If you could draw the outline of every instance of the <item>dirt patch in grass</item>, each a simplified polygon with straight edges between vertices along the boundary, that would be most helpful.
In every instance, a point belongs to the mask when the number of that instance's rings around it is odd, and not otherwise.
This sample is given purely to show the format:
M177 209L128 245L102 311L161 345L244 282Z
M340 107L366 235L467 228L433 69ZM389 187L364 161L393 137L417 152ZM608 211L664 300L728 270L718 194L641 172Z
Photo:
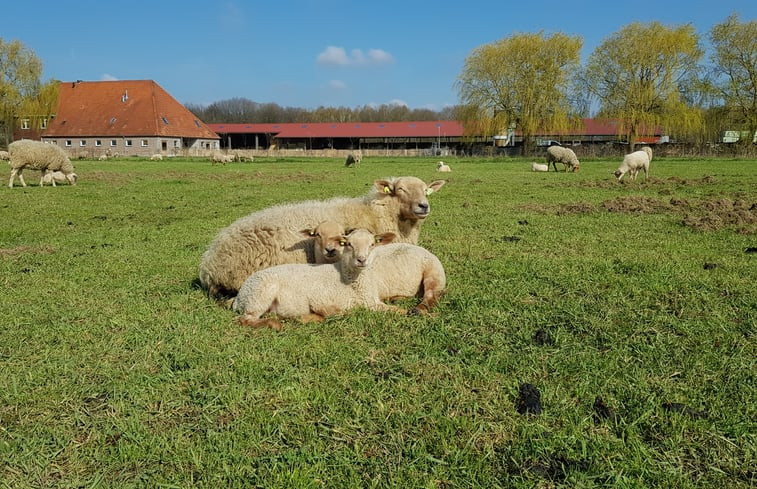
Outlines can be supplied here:
M51 254L56 252L55 248L48 246L37 246L35 247L22 245L12 248L8 248L4 249L0 248L0 257L8 257L15 256L23 254Z
M740 199L734 200L724 198L720 199L702 201L698 206L692 206L684 216L682 223L686 226L702 231L713 231L725 228L734 228L739 234L754 234L757 230L757 203L752 203Z
M582 214L587 214L592 213L596 211L596 205L586 202L576 202L578 203L561 204L557 211L557 215Z

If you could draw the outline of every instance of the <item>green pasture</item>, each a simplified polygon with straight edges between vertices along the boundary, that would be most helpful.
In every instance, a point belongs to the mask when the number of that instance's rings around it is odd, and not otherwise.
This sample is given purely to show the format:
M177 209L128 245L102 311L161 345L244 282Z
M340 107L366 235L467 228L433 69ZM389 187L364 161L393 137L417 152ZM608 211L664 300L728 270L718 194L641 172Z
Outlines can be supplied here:
M259 160L212 167L208 161L173 159L156 162L135 159L75 162L79 185L39 188L37 172L26 171L27 187L9 189L6 165L0 198L0 488L254 487L269 488L368 487L428 488L479 487L748 488L757 486L757 160L654 159L650 181L616 183L611 174L620 160L583 160L580 173L532 173L529 159L445 159L453 173L435 173L436 158L365 158L357 168L345 168L341 159ZM376 178L404 175L448 181L431 199L431 214L422 227L420 244L434 252L446 267L449 290L431 317L409 317L358 310L316 325L286 321L283 331L245 329L236 323L234 313L210 300L195 284L200 256L220 228L253 211L282 202L365 194ZM528 382L540 392L541 412L519 412L519 387Z

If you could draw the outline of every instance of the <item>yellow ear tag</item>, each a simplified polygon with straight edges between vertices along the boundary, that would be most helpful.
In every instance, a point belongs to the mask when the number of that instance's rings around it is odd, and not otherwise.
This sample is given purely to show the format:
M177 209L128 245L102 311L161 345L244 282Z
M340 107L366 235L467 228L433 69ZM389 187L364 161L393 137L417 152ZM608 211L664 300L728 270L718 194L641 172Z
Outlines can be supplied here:
M375 242L377 243L381 243L382 239L381 237L377 236L375 236Z
M433 194L433 189L431 188L427 188L425 191L425 193L427 196L431 194L432 192Z
M386 193L387 194L391 193L391 190L389 186L385 186L383 190L385 194Z
M314 230L311 230L309 233L310 236L315 236L316 234Z
M340 246L346 246L347 243L346 240L342 239L341 241L340 239Z

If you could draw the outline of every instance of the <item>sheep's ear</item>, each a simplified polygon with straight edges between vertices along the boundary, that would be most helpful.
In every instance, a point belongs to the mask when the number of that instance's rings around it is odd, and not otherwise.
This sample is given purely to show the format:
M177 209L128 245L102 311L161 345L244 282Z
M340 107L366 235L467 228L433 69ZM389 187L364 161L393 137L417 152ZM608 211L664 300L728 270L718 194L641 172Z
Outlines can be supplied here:
M379 235L375 235L375 239L377 244L388 244L392 242L395 238L396 237L395 233L389 232L384 233Z
M431 182L428 186L426 190L426 194L429 195L434 192L439 190L446 182L445 180L436 180L438 181Z
M394 186L392 182L385 179L381 179L374 182L375 187L379 193L390 194L394 194Z

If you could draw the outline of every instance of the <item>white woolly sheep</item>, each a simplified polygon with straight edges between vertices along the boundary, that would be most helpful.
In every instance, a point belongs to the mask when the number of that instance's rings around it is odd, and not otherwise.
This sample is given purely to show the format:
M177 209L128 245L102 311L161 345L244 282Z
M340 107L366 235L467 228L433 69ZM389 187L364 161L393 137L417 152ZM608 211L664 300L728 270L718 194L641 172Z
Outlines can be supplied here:
M4 151L0 150L0 160L4 160L6 161L10 159L10 155L8 151Z
M575 154L571 149L555 145L547 148L547 154L546 158L548 168L551 163L554 167L558 172L556 164L559 162L564 164L566 173L569 167L574 172L579 171L580 167L579 161Z
M9 185L12 189L16 174L23 187L27 187L22 175L23 170L27 168L41 171L43 179L48 171L61 171L72 185L75 185L74 168L69 158L61 147L56 145L30 140L17 140L8 145L10 158L9 163L11 170Z
M629 173L631 181L635 181L637 175L640 169L644 171L645 181L648 177L649 168L652 158L652 148L645 146L639 150L626 155L625 156L620 166L614 173L618 181L621 181L625 173Z
M531 170L535 172L548 172L549 170L549 165L547 164L542 164L534 162L532 162L531 165Z
M218 152L216 152L211 155L210 159L212 165L219 164L225 165L226 163L230 163L235 161L236 156L233 154L225 154Z
M241 315L239 319L240 324L254 327L269 326L276 329L281 329L281 324L276 318L261 318L265 313L274 313L281 317L297 318L303 321L321 321L326 317L342 313L357 307L363 307L373 310L404 312L400 307L383 303L379 296L379 284L364 274L372 268L372 252L378 245L391 241L394 236L392 232L376 235L364 229L357 229L344 238L344 247L340 260L333 264L285 264L264 269L254 273L245 280L232 304L232 308Z
M362 161L362 152L359 150L349 154L348 155L345 162L345 166L348 167L354 166L358 164Z
M53 172L48 172L42 176L40 185L51 184L52 186L56 186L56 183L64 183L68 182L75 186L78 176L74 173L70 174L70 180L63 172L59 171L55 171Z
M150 156L150 161L162 161L163 157L161 154L154 154Z
M435 171L442 172L451 172L451 168L446 164L442 161L439 161L437 164L437 170Z
M108 159L108 155L104 154L103 154L98 157L99 162L100 161L106 161Z
M305 236L313 238L314 259L316 264L331 263L338 261L341 253L341 244L345 231L342 225L333 221L324 221L313 229L307 229L300 232Z
M417 244L421 225L430 212L428 196L442 187L446 181L436 180L428 185L418 178L410 176L375 180L373 189L366 196L355 198L335 198L323 201L309 201L280 205L261 210L239 219L218 233L203 255L199 269L199 281L211 296L234 295L246 278L254 272L263 268L286 263L311 263L315 262L312 240L302 238L301 229L313 229L319 223L329 220L339 223L347 229L366 228L378 233L392 232L396 234L395 241Z

